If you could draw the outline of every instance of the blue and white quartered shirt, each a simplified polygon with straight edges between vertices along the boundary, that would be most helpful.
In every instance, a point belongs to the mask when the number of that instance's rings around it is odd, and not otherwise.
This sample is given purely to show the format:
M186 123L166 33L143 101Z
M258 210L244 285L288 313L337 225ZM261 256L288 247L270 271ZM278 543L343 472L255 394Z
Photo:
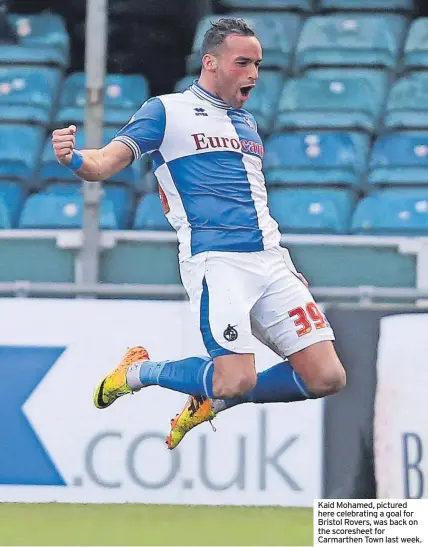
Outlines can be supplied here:
M279 227L269 214L265 182L262 170L263 147L253 116L245 110L233 108L195 83L185 92L161 96L148 100L114 139L129 146L138 160L144 153L149 153L153 161L153 170L158 180L166 217L178 235L181 261L203 251L254 252L278 246L280 239Z

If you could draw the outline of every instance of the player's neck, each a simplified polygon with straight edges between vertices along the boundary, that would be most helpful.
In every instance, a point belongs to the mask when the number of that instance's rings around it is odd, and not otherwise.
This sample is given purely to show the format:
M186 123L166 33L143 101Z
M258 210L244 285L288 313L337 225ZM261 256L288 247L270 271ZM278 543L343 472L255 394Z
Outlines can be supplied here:
M201 74L198 80L198 85L200 86L206 91L224 101L224 100L217 92L214 85L206 75L202 74Z

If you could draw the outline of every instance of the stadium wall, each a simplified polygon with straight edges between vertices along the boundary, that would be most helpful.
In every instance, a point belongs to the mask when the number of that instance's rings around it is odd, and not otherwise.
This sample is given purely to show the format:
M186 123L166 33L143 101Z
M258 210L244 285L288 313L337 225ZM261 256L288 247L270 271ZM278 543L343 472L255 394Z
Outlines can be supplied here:
M3 387L0 402L0 501L125 502L184 504L311 506L314 498L428 498L428 402L425 394L428 377L426 365L428 314L416 309L330 307L325 310L337 336L336 347L349 376L346 390L324 400L278 405L245 405L223 413L215 421L218 432L214 433L206 423L190 433L178 450L169 453L164 444L170 418L180 410L186 396L155 387L119 401L112 407L100 412L92 406L92 390L102 376L118 362L127 346L147 343L153 359L177 358L205 353L199 332L191 320L187 302L105 300L0 299L0 369ZM279 361L277 356L256 342L257 365L260 371Z
M191 321L187 302L162 302L110 300L10 299L0 299L0 369L3 387L0 403L0 501L19 502L127 502L187 504L312 506L313 499L321 496L322 487L323 401L319 400L286 405L244 405L221 414L215 421L218 432L214 433L206 423L189 434L177 451L168 451L164 443L170 420L182 407L187 396L155 387L119 401L111 408L101 411L95 409L92 402L93 389L103 375L117 364L127 346L146 343L153 359L160 360L205 353L199 333ZM267 368L278 361L278 357L262 346L257 344L258 369Z

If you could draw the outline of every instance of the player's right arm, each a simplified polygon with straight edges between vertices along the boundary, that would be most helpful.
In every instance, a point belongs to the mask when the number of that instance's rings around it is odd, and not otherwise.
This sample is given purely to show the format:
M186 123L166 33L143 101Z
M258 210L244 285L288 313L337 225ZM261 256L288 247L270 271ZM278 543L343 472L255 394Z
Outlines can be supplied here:
M128 166L134 160L134 155L131 149L125 144L119 141L112 140L107 146L100 149L90 149L78 151L78 154L81 158L81 166L79 166L80 160L76 165L75 173L82 179L90 181L103 181L110 178ZM53 132L52 143L56 157L61 164L73 168L72 162L76 160L75 143L75 134L77 130L75 126L72 125L67 128L57 130Z
M140 159L142 154L157 150L161 144L164 136L166 122L165 117L165 109L162 102L159 98L154 98L147 101L133 117L129 123L119 131L116 137L107 145L101 149L87 150L75 150L75 134L77 130L74 125L53 132L52 142L55 154L59 162L73 170L80 178L90 181L103 181L110 178L128 166L136 159Z

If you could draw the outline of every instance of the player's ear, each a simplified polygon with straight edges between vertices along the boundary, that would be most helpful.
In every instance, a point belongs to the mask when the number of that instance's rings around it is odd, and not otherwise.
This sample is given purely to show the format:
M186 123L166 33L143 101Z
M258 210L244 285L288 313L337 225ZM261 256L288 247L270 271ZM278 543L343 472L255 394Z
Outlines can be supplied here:
M205 54L202 59L202 64L203 68L209 72L215 72L217 68L217 58L214 56L210 54Z

